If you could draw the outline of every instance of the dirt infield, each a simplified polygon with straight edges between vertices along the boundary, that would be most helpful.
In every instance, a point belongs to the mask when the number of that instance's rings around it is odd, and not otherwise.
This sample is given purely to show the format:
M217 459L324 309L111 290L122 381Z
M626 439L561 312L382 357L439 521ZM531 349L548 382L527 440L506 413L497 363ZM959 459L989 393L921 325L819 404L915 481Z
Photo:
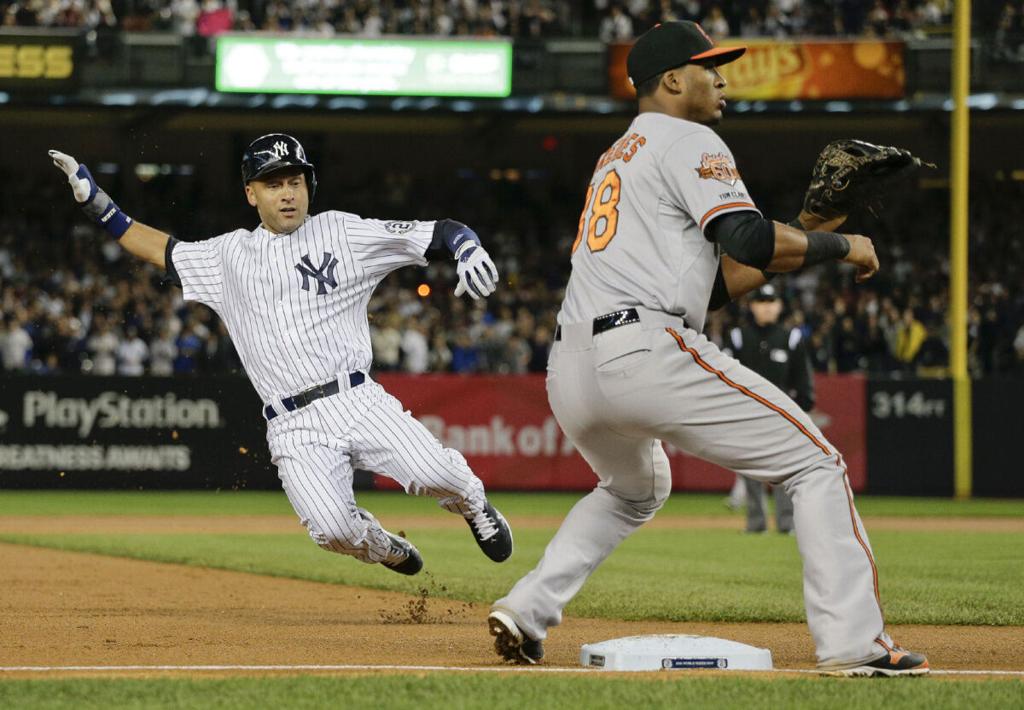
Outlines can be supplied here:
M484 667L497 665L485 627L486 607L430 597L431 577L424 576L425 594L418 598L389 592L7 544L0 544L0 561L4 590L0 604L0 666L81 665L200 665L386 664ZM614 637L647 633L690 633L728 638L771 649L778 668L811 668L814 648L803 624L749 624L629 622L569 618L546 643L548 666L577 666L580 644ZM907 626L890 629L903 644L927 651L935 669L1019 670L1024 629L1013 627L951 627Z

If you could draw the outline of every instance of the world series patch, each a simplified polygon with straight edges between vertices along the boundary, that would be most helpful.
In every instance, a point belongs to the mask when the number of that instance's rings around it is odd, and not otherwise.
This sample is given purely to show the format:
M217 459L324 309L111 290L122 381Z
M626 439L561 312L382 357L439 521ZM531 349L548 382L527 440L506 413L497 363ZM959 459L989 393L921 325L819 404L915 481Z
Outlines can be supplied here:
M408 221L389 221L384 224L385 231L391 234L398 235L404 234L412 230L414 226L414 222Z

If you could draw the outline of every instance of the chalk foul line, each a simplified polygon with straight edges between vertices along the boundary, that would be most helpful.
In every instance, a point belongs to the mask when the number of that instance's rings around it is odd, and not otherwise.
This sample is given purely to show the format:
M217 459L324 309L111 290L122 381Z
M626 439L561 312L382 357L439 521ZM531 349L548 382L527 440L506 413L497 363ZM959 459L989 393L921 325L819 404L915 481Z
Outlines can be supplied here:
M26 673L123 672L137 671L144 672L219 672L244 671L398 671L421 672L526 673L570 673L603 674L603 670L583 667L475 666L408 665L378 664L278 664L266 665L244 664L220 665L74 665L52 666L0 666L0 673ZM1024 670L941 670L933 669L930 675L969 676L997 676L1024 677ZM758 672L817 674L816 669L773 669L769 671L749 671Z

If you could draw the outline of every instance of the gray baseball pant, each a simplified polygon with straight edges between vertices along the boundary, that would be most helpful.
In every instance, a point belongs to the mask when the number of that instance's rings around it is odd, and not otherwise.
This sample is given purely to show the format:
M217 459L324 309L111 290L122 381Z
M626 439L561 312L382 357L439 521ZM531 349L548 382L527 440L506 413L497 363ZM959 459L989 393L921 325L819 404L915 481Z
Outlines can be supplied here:
M548 628L560 623L563 609L595 569L629 535L653 517L669 495L672 475L661 442L665 440L688 452L759 481L781 484L793 501L798 548L803 559L804 595L808 621L820 667L842 667L881 658L892 641L885 633L873 554L855 506L842 458L803 411L774 385L728 356L676 316L640 309L641 323L622 326L594 336L591 323L562 325L561 339L551 351L547 384L549 401L558 423L599 477L598 487L575 505L547 547L541 561L493 606L508 612L531 638L545 639Z

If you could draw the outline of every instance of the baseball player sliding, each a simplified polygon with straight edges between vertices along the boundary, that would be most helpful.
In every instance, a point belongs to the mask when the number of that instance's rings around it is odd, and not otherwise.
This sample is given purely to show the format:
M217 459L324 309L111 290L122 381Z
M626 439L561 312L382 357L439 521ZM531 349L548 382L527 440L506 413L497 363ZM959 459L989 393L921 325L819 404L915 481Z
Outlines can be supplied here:
M225 322L249 378L263 402L269 447L286 495L313 540L323 548L412 576L424 565L416 547L384 529L372 514L356 505L352 485L354 467L378 472L397 480L409 494L434 496L444 509L464 516L480 548L497 563L511 556L514 541L506 520L486 499L483 486L459 452L443 447L397 400L370 378L371 347L366 310L372 291L389 272L409 264L426 265L426 255L447 248L457 261L458 284L454 293L478 299L491 295L497 286L498 272L473 230L456 221L381 221L336 211L307 214L316 190L315 171L295 137L274 133L254 140L242 156L241 172L246 198L262 220L254 230L239 229L204 241L184 242L129 218L96 183L86 167L58 150L49 152L54 164L68 176L75 198L87 213L130 253L164 270L186 299L209 305Z
M543 656L542 642L591 573L629 535L654 516L670 493L671 475L663 441L756 480L782 485L793 501L797 541L802 557L807 618L822 671L844 675L915 675L929 672L925 657L899 648L885 631L875 561L853 499L842 457L797 405L774 385L724 354L701 334L707 312L765 283L767 273L790 271L833 259L856 265L860 282L880 268L869 238L832 232L844 219L824 220L804 211L797 227L764 219L748 194L728 147L710 127L721 120L726 83L716 67L741 57L744 47L716 48L700 27L690 21L659 24L639 38L628 56L627 69L639 96L639 114L622 136L597 160L573 247L572 268L549 362L547 386L550 405L560 425L599 477L599 486L574 506L537 565L494 605L488 621L497 652L507 660L536 664Z

